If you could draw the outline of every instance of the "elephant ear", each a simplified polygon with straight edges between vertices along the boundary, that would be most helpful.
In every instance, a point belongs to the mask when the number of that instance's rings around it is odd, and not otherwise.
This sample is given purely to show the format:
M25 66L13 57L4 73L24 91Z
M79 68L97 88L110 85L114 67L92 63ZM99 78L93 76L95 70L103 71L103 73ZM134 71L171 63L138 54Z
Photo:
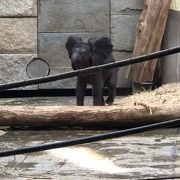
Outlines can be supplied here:
M69 36L66 43L66 48L68 52L70 58L71 58L73 47L74 49L75 45L82 42L82 39L78 37L70 36Z
M113 46L110 39L107 37L100 37L102 38L98 38L94 43L94 44L96 51L98 51L102 53L106 56L106 58L110 55L111 55L113 48Z
M95 50L95 43L97 39L98 38L90 38L89 40L88 38L88 43L90 48L92 52Z

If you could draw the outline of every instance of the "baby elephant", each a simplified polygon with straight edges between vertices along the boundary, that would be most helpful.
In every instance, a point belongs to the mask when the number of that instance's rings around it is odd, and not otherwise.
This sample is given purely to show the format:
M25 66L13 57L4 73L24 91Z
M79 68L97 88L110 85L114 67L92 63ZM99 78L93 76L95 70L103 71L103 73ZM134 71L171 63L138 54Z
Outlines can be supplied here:
M71 60L72 67L74 70L86 68L91 66L95 66L113 62L115 61L112 55L112 50L113 46L109 38L107 37L93 38L89 39L87 43L82 42L81 38L70 36L67 41L66 43L66 47L68 51L69 57ZM101 106L105 105L103 94L104 88L107 87L109 92L109 95L107 99L106 98L106 103L110 105L111 104L113 103L116 94L117 74L117 69L111 69L95 73L86 75L78 76L77 81L76 91L77 101L77 105L84 105L84 98L86 91L87 84L91 84L93 88L93 105L97 105Z

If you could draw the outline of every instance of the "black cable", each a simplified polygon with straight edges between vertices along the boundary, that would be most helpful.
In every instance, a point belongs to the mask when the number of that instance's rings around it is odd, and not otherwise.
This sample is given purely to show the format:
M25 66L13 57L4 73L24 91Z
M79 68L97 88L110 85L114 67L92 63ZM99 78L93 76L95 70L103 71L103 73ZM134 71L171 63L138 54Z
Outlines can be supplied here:
M162 57L180 52L180 46L178 46L172 48L145 55L131 58L110 63L102 65L96 66L91 67L79 70L72 71L65 73L53 75L46 77L37 78L23 81L9 83L1 85L0 86L0 90L16 88L21 87L38 84L65 79L71 78L77 76L86 74L95 73L99 71L105 70L113 68L121 67L133 64L150 60L155 59Z
M4 157L9 156L21 154L28 153L36 152L45 150L59 148L71 146L78 145L86 143L89 143L97 141L115 138L129 135L151 130L159 128L170 127L170 126L180 124L180 118L176 119L175 119L163 122L138 127L125 130L122 130L114 132L98 135L81 138L79 138L71 140L63 141L54 143L50 143L46 144L38 145L30 147L25 147L17 149L12 150L2 151L0 153L0 157Z

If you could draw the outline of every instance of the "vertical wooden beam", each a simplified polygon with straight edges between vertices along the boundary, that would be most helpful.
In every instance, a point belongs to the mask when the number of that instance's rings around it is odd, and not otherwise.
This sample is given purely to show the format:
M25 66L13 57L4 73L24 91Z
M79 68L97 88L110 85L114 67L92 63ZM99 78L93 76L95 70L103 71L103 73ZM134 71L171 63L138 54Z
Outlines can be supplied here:
M163 49L172 47L180 45L180 0L172 0L169 15L165 32L163 41L162 46ZM178 82L180 81L180 53L165 57L164 56L162 63L162 83L165 84L165 83Z
M133 56L136 56L145 54L153 52L160 50L162 40L168 15L169 10L171 2L171 0L145 0L144 4L144 8L141 16L140 17L139 21L137 26L135 43L134 47ZM153 60L151 61L150 61L129 66L129 67L127 71L127 77L133 81L135 83L141 83L153 80L155 68L156 68L157 60Z

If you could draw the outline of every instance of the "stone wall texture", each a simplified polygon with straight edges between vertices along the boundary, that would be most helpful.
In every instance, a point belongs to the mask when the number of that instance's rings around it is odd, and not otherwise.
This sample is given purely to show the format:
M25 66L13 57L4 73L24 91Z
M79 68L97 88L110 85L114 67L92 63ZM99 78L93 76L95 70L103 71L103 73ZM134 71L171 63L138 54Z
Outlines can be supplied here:
M143 0L63 0L8 0L0 2L0 60L2 64L2 67L0 71L0 83L12 82L13 81L28 79L26 72L27 63L30 62L33 57L40 57L47 61L50 67L50 74L61 73L72 70L65 45L68 36L73 35L82 37L85 42L91 37L96 37L104 35L110 37L114 46L114 51L113 53L116 60L119 60L131 57L133 48L137 21L141 13L143 6ZM27 87L27 89L31 88L35 89L64 88L75 88L75 78L44 84L37 86ZM126 66L123 68L119 68L118 77L118 87L131 87L130 82L125 77ZM7 71L3 70L11 66Z
M109 30L109 0L73 0L45 0L40 0L39 7L39 15L39 32L65 32L63 33L70 32L108 32Z
M111 15L111 38L113 45L115 59L118 60L125 59L131 57L134 44L136 28L136 25L143 8L144 0L110 0L111 6L111 11L110 9ZM123 68L119 68L118 77L118 87L131 87L131 83L130 81L126 79L125 75L127 68L128 67L121 67Z
M36 54L1 54L0 57L0 65L1 63L0 70L0 83L3 84L17 81L21 81L29 79L26 73L26 67L28 63L32 60L32 58L36 57ZM36 85L32 86L30 86L19 88L16 89L36 89L39 87Z
M37 57L37 0L4 0L0 2L0 61L1 65L0 70L0 84L1 84L29 79L26 72L26 68L27 64L31 61L33 57ZM34 86L18 88L19 89L38 89L37 85Z
M1 23L0 30L0 53L13 54L13 53L18 54L33 53L37 53L37 19L35 18L0 18L0 25Z
M36 16L37 16L37 0L1 0L0 3L0 16L3 17L24 17L31 16L29 17Z

